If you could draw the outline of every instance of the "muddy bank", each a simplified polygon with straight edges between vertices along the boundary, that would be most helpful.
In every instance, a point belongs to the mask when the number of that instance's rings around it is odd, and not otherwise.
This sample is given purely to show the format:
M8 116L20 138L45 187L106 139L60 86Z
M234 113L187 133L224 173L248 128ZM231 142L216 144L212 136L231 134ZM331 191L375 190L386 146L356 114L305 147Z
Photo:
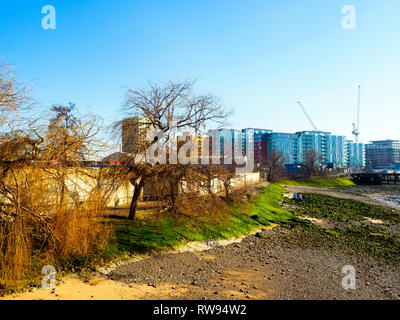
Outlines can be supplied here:
M364 202L364 203L376 205L400 211L400 206L396 202L386 201L385 198L390 197L394 195L400 195L400 189L394 188L382 188L374 186L359 186L348 188L311 187L305 186L285 186L284 188L291 193L309 193L320 194L343 199L347 199Z
M147 284L154 287L171 285L171 299L362 299L400 299L399 269L375 262L366 258L356 257L338 251L311 245L302 248L301 242L295 241L296 236L291 230L279 228L263 231L262 237L249 236L240 243L196 253L169 254L157 255L148 260L144 260L119 267L108 276L112 279L135 285ZM341 283L343 277L342 268L346 265L353 265L357 272L357 289L348 291L342 288ZM178 292L181 287L190 289L184 293Z

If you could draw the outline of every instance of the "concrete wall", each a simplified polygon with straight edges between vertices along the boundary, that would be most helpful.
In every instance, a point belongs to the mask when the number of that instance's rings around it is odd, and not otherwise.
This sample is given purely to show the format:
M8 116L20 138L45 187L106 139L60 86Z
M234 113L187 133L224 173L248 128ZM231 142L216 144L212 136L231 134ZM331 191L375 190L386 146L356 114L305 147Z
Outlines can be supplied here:
M107 202L107 206L111 207L118 206L129 206L134 189L132 185L128 184L129 185L120 187L117 191L112 194ZM236 177L232 179L232 187L236 188L243 187L247 185L253 185L259 183L260 179L260 175L259 171L254 173L238 174ZM151 184L145 185L140 201L151 201L154 195L153 196L152 188ZM221 181L214 179L211 183L212 189L214 193L216 193L224 191L224 187Z

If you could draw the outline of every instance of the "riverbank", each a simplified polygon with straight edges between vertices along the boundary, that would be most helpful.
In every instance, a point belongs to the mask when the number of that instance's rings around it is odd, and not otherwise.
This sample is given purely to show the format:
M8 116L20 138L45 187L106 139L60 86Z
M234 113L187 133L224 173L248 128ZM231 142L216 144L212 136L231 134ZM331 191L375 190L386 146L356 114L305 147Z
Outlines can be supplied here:
M131 243L132 253L141 245L145 250L142 255L98 271L69 276L63 279L54 291L41 289L6 297L8 299L398 299L400 292L398 285L399 271L393 251L398 243L398 238L388 227L397 221L397 212L378 206L371 211L370 207L365 207L362 212L352 211L360 205L368 206L373 204L332 196L334 203L331 207L325 198L322 206L313 204L316 199L306 196L311 202L304 208L284 197L285 190L280 184L273 184L261 190L257 199L251 201L251 210L240 210L233 213L231 223L215 224L213 228L197 228L197 233L178 224L169 224L166 233L157 226L143 230L133 228L127 229L130 241L122 242L123 246ZM357 290L346 291L341 286L341 268L345 265L354 265L357 273ZM326 182L330 185L329 192L338 192L346 194L346 190L353 187L346 181L341 180L336 183L332 179ZM236 230L238 239L224 240L232 237L232 230ZM332 215L332 207L337 208L342 215ZM242 237L240 232L248 233L257 230L256 234ZM274 229L256 230L274 225ZM153 250L157 245L163 245L161 250ZM325 187L317 189L312 191L327 191ZM319 197L328 196L314 192ZM321 179L318 184L326 184ZM341 191L344 182L347 186ZM321 208L315 212L314 207Z

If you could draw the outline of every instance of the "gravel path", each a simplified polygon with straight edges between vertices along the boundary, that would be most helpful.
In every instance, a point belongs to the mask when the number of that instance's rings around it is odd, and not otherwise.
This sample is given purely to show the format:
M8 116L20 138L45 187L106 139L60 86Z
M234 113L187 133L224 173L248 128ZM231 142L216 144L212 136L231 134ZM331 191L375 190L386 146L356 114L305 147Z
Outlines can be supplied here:
M169 298L174 299L400 299L400 269L371 261L366 258L354 257L338 251L318 247L314 245L299 246L296 241L290 241L296 236L291 230L278 227L261 232L263 237L251 236L244 238L241 243L234 243L224 247L215 247L209 250L200 252L170 253L157 254L143 260L122 265L107 275L110 279L125 282L131 287L147 285L151 290L143 296L147 299ZM341 271L344 265L353 265L356 271L356 290L344 290L341 285L342 279L345 275Z

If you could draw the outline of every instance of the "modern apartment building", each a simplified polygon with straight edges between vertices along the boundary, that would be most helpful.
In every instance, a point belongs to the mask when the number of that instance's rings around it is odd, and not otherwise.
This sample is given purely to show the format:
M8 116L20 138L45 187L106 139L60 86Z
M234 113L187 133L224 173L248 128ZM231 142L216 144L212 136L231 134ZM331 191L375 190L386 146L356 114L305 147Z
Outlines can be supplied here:
M359 168L365 166L365 145L362 143L357 143L347 139L346 144L346 149L345 147L346 154L346 158L345 162L347 167Z
M400 140L382 140L380 141L371 141L371 143L365 145L366 167L373 169L377 169L400 170Z
M272 133L272 130L267 129L253 128L242 129L242 134L243 140L242 145L243 155L247 155L247 150L248 146L252 146L249 151L249 155L254 158L254 165L261 165L266 163L267 148L267 144L263 137L267 134Z
M273 150L277 150L281 152L284 158L284 165L304 163L304 157L308 150L315 150L320 156L322 165L326 165L333 164L342 167L346 165L345 152L345 148L346 140L344 136L333 135L329 132L315 131L303 131L295 133L270 133L264 136L267 146L267 154Z
M334 164L338 166L345 166L345 143L346 139L345 136L339 136L333 135L329 132L315 131L303 131L297 133L299 141L299 147L298 151L300 163L304 162L304 157L305 153L309 150L315 150L319 155L321 159L321 164L327 165L330 164Z
M234 157L234 150L236 150L236 155L241 156L248 156L253 159L255 165L260 165L266 162L267 145L263 138L264 135L272 132L272 130L255 128L247 128L242 130L230 129L223 129L209 130L207 135L212 136L215 143L213 150L219 150L220 155L224 155L225 146L230 145L232 148L232 154ZM225 139L231 139L227 144Z
M329 167L363 167L365 162L364 147L363 143L355 143L345 138L347 137L340 135L333 135L329 132L317 131L304 131L293 133L274 132L270 129L248 128L241 130L242 136L239 130L227 129L210 130L209 134L217 136L216 145L221 154L223 154L223 131L228 138L233 139L231 143L239 145L241 140L243 156L247 151L248 145L254 144L250 151L254 157L254 162L256 166L266 164L268 155L274 150L281 152L283 156L285 165L289 165L300 164L304 162L304 157L308 150L314 150L319 154L321 161L321 165ZM253 135L249 134L253 131Z
M299 143L298 134L294 133L284 133L272 132L262 136L265 143L267 151L266 156L268 157L274 149L282 153L284 164L293 164L300 163L299 150Z
M211 149L214 156L219 156L223 157L225 153L229 151L230 146L230 153L233 159L234 156L240 156L244 155L243 151L243 145L244 141L243 137L242 130L230 129L226 129L222 128L220 129L208 130L208 136L211 137L212 145Z

